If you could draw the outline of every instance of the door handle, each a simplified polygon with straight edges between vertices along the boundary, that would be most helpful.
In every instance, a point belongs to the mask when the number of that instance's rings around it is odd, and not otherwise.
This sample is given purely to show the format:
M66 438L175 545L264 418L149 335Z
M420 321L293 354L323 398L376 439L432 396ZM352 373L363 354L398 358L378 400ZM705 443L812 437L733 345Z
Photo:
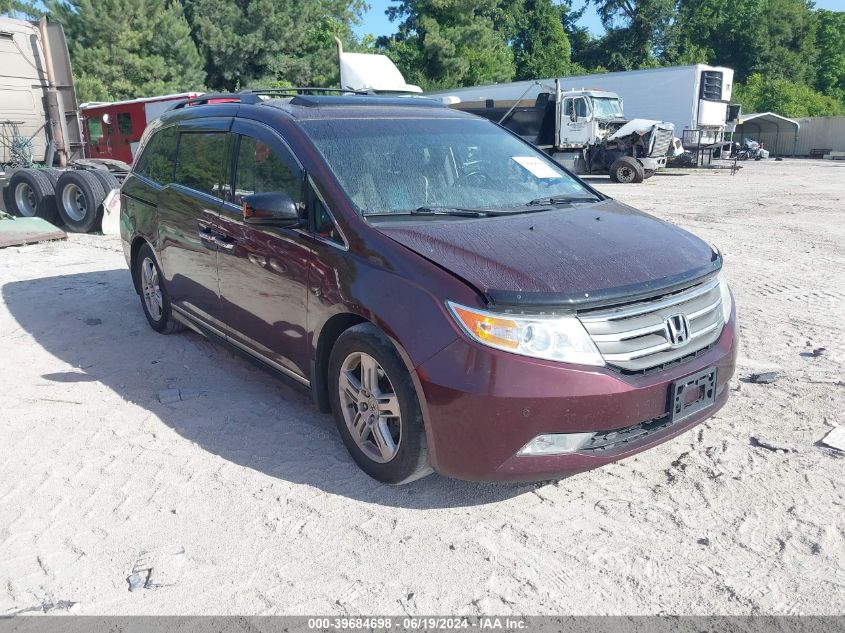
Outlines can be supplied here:
M233 250L237 242L233 239L229 238L219 235L213 235L212 241L218 246L226 250Z

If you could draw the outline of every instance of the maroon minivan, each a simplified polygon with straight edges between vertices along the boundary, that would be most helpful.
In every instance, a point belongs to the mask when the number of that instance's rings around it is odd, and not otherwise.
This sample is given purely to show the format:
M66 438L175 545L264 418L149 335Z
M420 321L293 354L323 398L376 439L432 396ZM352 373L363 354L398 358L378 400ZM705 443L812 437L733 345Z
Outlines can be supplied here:
M133 171L122 187L121 232L126 256L147 320L156 331L170 333L184 326L229 345L309 390L321 411L332 413L344 443L359 466L377 480L398 485L435 470L447 476L477 480L543 480L597 467L662 443L713 415L726 401L736 356L736 316L719 252L692 234L606 197L503 127L425 99L280 90L204 96L181 104L148 126Z

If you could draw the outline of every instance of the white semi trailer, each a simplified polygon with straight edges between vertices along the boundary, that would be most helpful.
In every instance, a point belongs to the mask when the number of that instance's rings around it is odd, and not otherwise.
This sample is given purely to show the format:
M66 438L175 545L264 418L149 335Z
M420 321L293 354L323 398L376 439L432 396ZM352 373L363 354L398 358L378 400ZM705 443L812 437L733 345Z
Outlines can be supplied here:
M674 124L675 134L689 143L702 144L717 143L723 140L726 127L730 128L729 111L734 71L729 68L698 64L693 65L555 78L460 88L432 93L427 96L454 97L465 103L492 100L497 102L515 99L514 95L525 94L521 99L536 98L542 89L538 84L549 85L559 81L563 91L590 90L602 90L616 93L624 99L624 109L627 117L659 120Z

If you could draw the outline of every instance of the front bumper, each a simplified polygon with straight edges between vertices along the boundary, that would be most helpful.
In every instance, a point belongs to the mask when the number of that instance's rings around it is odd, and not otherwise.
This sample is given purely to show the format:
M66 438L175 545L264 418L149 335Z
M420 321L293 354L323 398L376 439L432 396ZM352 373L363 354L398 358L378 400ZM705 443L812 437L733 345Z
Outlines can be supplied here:
M728 382L734 373L737 350L735 313L725 326L719 340L699 356L672 367L644 375L626 375L607 368L584 367L533 359L474 344L462 337L418 367L415 374L433 467L443 475L470 480L540 480L558 478L613 462L669 440L713 415L728 400ZM717 390L715 404L675 424L668 424L669 390L672 382L710 367L717 367ZM620 431L619 438L605 448L558 455L517 455L520 448L540 434L609 431Z
M666 165L667 158L664 156L660 157L654 158L638 158L644 169L657 171L656 170L664 168Z

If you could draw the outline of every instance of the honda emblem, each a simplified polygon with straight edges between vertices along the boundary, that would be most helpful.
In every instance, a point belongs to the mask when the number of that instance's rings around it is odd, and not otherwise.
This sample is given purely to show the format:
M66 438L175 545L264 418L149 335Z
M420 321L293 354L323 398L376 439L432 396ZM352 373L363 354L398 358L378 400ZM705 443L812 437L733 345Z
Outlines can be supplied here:
M670 316L666 319L665 324L667 338L672 348L682 347L688 343L690 338L690 327L688 318L683 314L675 314Z

